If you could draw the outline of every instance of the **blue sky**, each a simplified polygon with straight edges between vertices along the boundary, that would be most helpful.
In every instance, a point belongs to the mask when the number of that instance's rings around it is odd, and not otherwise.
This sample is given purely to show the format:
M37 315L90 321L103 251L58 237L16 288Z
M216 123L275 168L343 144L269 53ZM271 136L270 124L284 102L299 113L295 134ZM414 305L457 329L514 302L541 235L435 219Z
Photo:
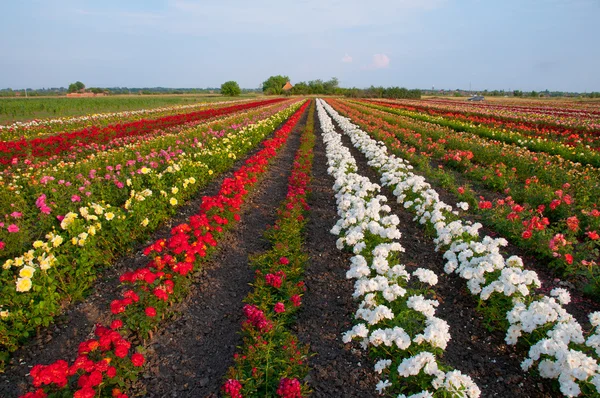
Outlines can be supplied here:
M22 88L61 87L80 79L88 86L169 87L215 87L228 80L237 80L242 87L255 88L272 74L290 75L292 82L337 77L343 87L378 85L414 88L444 88L501 89L587 91L600 91L600 0L219 0L28 0L10 1L0 2L0 88Z

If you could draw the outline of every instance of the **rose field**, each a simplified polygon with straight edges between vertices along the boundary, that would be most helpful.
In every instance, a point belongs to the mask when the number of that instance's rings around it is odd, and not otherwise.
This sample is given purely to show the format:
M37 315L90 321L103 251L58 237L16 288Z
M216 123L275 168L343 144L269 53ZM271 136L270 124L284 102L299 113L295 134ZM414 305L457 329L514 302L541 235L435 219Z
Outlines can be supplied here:
M405 100L259 96L240 100L163 104L130 110L18 121L0 127L0 397L364 397L600 397L600 102L530 100L477 103L455 100Z

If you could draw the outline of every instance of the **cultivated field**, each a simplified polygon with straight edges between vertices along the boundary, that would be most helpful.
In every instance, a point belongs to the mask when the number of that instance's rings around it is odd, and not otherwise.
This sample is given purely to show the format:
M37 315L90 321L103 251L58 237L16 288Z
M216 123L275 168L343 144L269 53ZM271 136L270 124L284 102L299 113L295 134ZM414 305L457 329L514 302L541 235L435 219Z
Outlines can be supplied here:
M81 98L54 97L0 98L0 123L7 124L17 121L25 121L33 119L38 119L77 116L107 112L118 112L179 105L187 105L202 102L222 101L229 98L216 94L189 94L167 95L137 95L114 95L103 97ZM257 96L253 94L243 96L249 98Z
M567 101L469 102L443 99L409 100L273 97L232 99L211 98L211 102L158 102L146 97L124 105L85 103L68 109L40 99L41 111L56 118L0 125L0 314L0 397L124 397L129 396L326 397L517 397L600 396L600 207L600 103ZM39 117L35 107L23 110L22 118Z

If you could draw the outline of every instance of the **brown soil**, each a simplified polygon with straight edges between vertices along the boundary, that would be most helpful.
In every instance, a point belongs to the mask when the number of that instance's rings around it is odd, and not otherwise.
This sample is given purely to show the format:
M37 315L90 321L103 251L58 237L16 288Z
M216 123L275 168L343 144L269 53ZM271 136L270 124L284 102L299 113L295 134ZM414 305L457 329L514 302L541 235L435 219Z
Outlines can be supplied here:
M313 177L310 187L312 191L308 203L311 208L306 229L306 242L305 247L310 258L305 277L307 291L303 299L303 308L299 313L295 330L300 340L310 346L310 351L315 354L309 361L310 371L307 381L313 390L313 397L376 397L375 386L378 379L373 375L371 362L363 351L342 343L341 335L352 327L352 317L357 307L351 296L353 291L353 281L346 280L345 274L349 266L350 255L337 250L335 243L337 238L329 232L338 219L333 188L334 179L327 174L325 147L321 137L322 131L315 112L315 131L317 138L314 150Z
M299 137L306 118L306 112L286 145L255 188L246 204L239 224L235 226L219 244L220 249L203 268L202 276L192 289L189 297L178 309L178 316L154 337L149 346L147 370L136 394L151 397L218 397L226 371L232 364L236 347L242 343L240 328L243 318L243 300L249 292L254 276L248 262L248 255L269 249L269 244L262 236L267 227L275 222L277 209L287 193L287 184L295 154L300 142Z

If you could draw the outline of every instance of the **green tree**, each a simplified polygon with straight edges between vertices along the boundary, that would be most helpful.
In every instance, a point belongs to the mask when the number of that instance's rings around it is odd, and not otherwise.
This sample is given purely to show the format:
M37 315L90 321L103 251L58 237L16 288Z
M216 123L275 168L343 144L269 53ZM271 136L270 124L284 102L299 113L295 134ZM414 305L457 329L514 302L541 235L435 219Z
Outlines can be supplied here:
M298 82L292 87L291 92L292 94L297 95L307 95L310 93L310 89L306 82Z
M69 85L68 92L71 93L77 92L81 90L85 89L85 85L82 82L78 81Z
M262 83L262 87L264 94L269 95L278 95L282 94L283 90L282 90L286 83L290 80L288 76L276 75L278 76L272 76Z
M225 96L238 96L241 94L241 90L237 82L235 81L227 81L221 85L221 94Z
M320 78L316 80L312 80L308 82L308 83L310 90L310 94L316 95L323 94L324 94L324 87L323 82Z
M329 80L323 83L323 87L324 91L323 94L332 95L336 94L336 90L338 87L339 83L338 78L334 77Z

